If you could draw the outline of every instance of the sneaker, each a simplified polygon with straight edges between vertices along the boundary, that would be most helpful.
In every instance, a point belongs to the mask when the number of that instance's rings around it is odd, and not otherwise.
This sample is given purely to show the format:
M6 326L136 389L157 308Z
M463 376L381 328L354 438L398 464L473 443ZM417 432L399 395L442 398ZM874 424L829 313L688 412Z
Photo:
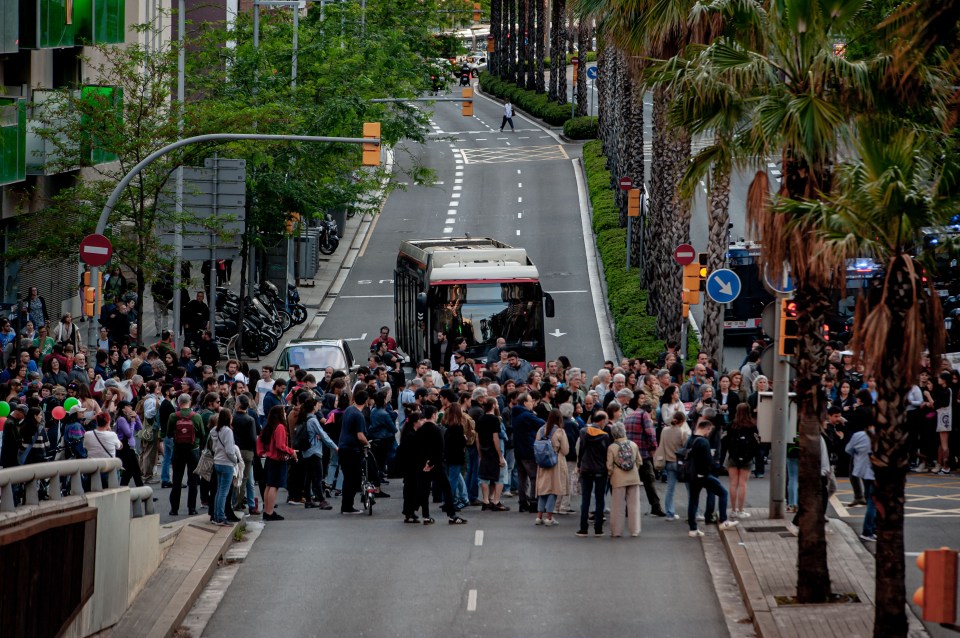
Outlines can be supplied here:
M313 508L317 508L318 504L314 502L311 501L304 504L304 508L306 509Z
M698 529L694 530L688 531L688 537L694 538L701 537L705 536L704 532Z
M291 500L288 500L286 504L296 506L302 505L305 504L301 501Z
M595 530L594 533L594 538L600 538L604 536L602 529L600 530Z
M284 517L279 514L275 512L271 514L265 513L263 515L263 521L277 521L284 520Z
M719 525L720 530L727 530L731 529L739 524L738 521L727 520L723 522Z
M876 535L859 534L859 538L862 540L866 542L875 542L878 540L877 539Z
M575 534L576 536L581 537L588 537L588 535L589 535L587 530L578 530Z
M188 515L191 516L196 516L198 515L198 511L194 509L190 510L188 510Z
M166 482L162 482L161 484L161 488L164 489L172 488L173 487L173 483L168 481Z
M743 510L740 510L738 514L738 518L750 518L751 514L750 513Z
M940 475L947 475L951 474L951 470L948 468L941 468L938 473Z
M662 509L658 509L650 512L651 516L660 517L666 517L667 515Z
M560 522L555 519L549 519L544 521L544 526L558 526Z
M939 464L935 464L929 469L930 473L934 473L935 474L940 472L941 467Z
M317 507L322 510L332 510L332 506L325 500L318 503Z
M502 493L502 498L512 498L516 495L513 493L508 491Z
M179 515L177 511L170 511L169 514L169 516L177 516Z
M787 514L788 513L795 513L799 510L798 509L796 505L788 505L786 509Z
M505 505L501 502L490 506L490 511L510 511L510 507Z
M709 522L715 524L719 522L719 517L717 512L715 512L711 514L709 518Z
M544 521L543 519L538 517L535 520L534 526L540 526L544 525Z
M866 506L866 501L862 499L856 499L844 505L849 508L862 506Z
M361 510L359 510L355 508L350 508L352 509L341 509L341 514L344 515L349 515L362 514Z
M739 516L739 512L737 510L733 510L729 512L729 518L736 518Z
M921 464L913 467L910 470L910 472L919 473L927 473L931 470L926 466Z
M699 512L696 517L696 520L700 522L704 522L705 520L705 518L703 514L699 514Z
M483 504L481 500L475 499L474 499L469 501L468 505L471 506L480 506Z
M667 514L666 519L666 520L671 522L673 521L680 520L680 516L676 514Z
M491 510L491 505L488 503L482 503L481 510L482 511L488 511L490 508Z

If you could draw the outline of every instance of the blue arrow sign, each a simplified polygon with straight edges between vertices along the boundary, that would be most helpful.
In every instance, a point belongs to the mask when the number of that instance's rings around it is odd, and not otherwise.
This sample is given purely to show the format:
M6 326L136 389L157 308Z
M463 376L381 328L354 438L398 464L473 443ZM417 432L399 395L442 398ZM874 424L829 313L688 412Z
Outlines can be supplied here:
M589 66L586 71L588 79L595 80L598 75L598 71L597 66Z
M742 287L740 278L734 271L727 269L718 269L709 274L706 281L706 293L710 298L719 303L728 303L733 301L739 296Z
M770 289L777 293L788 295L794 292L795 286L791 276L787 274L784 281L779 282L780 286L776 284L769 275L766 268L764 270L764 276L765 282Z

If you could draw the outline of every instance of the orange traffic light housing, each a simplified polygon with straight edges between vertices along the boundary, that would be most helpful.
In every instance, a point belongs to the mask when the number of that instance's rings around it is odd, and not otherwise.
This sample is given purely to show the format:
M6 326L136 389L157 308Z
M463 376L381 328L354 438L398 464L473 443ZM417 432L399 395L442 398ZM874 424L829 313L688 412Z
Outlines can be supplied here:
M798 349L799 334L797 320L797 303L792 299L783 299L780 303L779 347L778 351L781 356L795 356Z
M473 88L462 88L462 97L464 100L462 103L462 116L473 116L474 112L473 107L473 98L474 92Z
M481 22L481 3L473 3L473 22Z
M487 47L486 49L487 53L493 53L496 51L495 46L495 41L493 35L488 35L487 40Z
M692 263L683 266L682 300L685 305L700 304L699 279L700 266L696 263Z
M917 557L917 564L923 573L923 586L916 590L912 601L921 609L923 621L945 624L953 624L956 620L957 572L957 551L946 548L935 550L926 550Z
M371 142L364 142L362 145L362 166L380 166L380 145L379 140L381 133L381 124L378 122L365 122L363 125L363 138L376 140Z
M698 253L698 289L700 292L704 292L706 288L706 281L708 273L708 253Z
M577 57L573 57L572 60L573 71L572 80L573 84L576 85L578 78L578 73L579 61Z
M628 192L628 217L640 217L640 189L632 188Z

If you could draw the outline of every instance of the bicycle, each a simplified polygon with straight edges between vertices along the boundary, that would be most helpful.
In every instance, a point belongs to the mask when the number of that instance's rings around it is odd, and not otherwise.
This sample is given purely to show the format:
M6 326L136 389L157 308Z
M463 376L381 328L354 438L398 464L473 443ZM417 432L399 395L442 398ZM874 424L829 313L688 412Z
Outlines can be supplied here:
M374 507L376 500L377 487L371 479L368 473L368 468L371 461L376 465L370 446L368 445L364 447L364 453L361 465L361 503L368 516L372 516Z

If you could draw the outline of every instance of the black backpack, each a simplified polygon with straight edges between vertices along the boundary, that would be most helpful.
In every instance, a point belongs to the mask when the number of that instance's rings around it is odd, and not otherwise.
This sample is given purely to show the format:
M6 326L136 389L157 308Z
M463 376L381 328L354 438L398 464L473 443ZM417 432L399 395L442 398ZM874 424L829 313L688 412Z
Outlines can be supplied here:
M748 429L738 429L729 431L727 438L727 447L729 456L736 465L741 466L746 465L753 461L756 455L758 444L756 437L753 431Z
M298 424L294 432L294 446L297 451L305 452L312 446L306 420L302 423Z
M691 482L694 477L693 465L693 461L691 456L692 446L695 436L691 435L684 446L677 449L675 453L677 461L677 480L684 483Z

